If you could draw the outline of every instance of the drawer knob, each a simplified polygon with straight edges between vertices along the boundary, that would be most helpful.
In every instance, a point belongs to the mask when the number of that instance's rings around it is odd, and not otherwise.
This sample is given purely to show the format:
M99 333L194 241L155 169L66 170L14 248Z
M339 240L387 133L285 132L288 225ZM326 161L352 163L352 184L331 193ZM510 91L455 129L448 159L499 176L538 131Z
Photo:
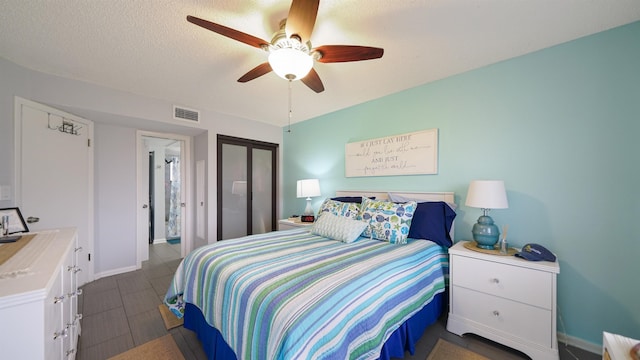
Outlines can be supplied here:
M499 311L495 310L491 313L496 317L499 317L500 315Z
M498 284L500 283L500 280L497 278L492 278L490 281L491 283Z

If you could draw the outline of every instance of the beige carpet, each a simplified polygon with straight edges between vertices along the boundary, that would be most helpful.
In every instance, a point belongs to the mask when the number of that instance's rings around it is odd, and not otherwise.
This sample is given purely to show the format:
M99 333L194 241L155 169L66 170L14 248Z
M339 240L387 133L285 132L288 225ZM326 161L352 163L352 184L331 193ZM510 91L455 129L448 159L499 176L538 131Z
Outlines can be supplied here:
M169 334L148 342L116 356L109 358L109 360L183 360L185 359L174 340L171 334Z
M427 360L453 360L451 359L460 360L490 360L485 357L459 346L439 338L436 344L427 358Z
M169 330L176 327L184 325L183 324L183 318L177 318L166 305L162 304L159 305L159 310L164 322L166 329Z

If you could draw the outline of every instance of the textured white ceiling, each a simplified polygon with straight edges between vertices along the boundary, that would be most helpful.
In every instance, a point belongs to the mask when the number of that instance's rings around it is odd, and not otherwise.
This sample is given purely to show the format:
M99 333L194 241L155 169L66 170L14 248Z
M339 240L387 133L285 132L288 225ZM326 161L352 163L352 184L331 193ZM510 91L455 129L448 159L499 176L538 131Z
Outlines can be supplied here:
M281 125L287 124L288 83L271 73L244 84L235 81L250 69L267 60L265 52L214 33L187 22L186 15L192 15L225 25L269 41L280 20L287 15L291 1L282 0L1 0L0 5L0 56L31 69L169 101L193 109L214 111ZM381 47L386 50L382 59L351 63L314 64L326 90L318 95L299 82L293 82L293 122L304 120L416 86L635 21L640 20L640 0L321 0L312 40L313 46L343 44Z

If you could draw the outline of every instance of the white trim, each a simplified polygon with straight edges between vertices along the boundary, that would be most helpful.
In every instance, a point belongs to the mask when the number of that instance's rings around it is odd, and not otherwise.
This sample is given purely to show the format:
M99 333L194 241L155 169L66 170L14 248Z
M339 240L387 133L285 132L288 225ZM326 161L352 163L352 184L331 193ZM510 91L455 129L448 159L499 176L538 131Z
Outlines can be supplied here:
M4 296L0 298L0 309L7 308L28 303L40 301L46 298L47 294L47 288L44 288L36 290Z
M585 340L581 339L558 332L557 334L558 342L558 346L559 348L567 344L595 354L602 354L602 346L594 343L589 342Z
M113 269L108 271L102 272L95 274L95 280L115 275L117 275L134 271L138 269L134 266L128 266L130 267L125 267L117 269Z

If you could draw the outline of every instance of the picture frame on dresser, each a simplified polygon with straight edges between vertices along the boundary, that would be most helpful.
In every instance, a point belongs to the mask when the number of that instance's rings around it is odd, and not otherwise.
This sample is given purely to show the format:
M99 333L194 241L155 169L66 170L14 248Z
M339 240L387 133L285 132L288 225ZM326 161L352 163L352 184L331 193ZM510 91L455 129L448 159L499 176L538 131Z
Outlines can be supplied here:
M8 234L21 233L26 232L30 232L20 210L18 207L12 207L10 208L4 208L0 209L0 222L3 216L8 216L9 223L8 230Z

